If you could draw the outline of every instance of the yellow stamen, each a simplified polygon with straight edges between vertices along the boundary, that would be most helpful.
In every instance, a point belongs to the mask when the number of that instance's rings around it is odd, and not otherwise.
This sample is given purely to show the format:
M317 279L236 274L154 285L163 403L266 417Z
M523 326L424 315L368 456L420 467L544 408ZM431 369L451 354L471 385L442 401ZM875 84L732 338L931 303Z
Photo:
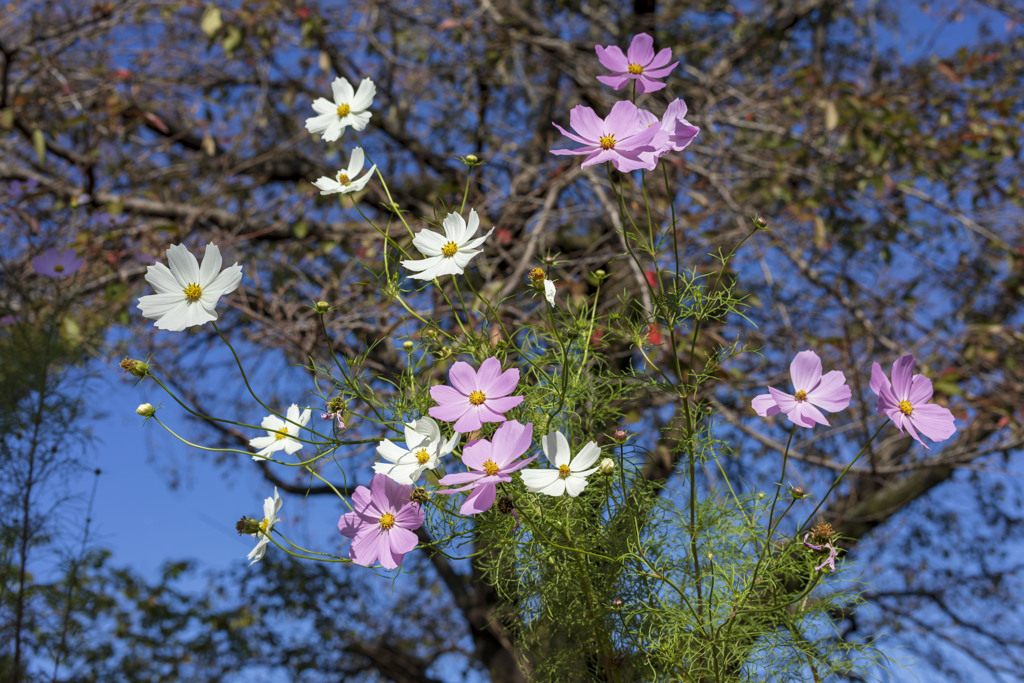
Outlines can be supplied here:
M643 66L638 64L632 63L628 67L628 72L633 75L640 75L643 71Z
M342 104L337 107L337 116L342 117L346 116L350 113L351 109L349 104Z
M270 520L266 518L263 518L259 526L262 533L266 534L270 525Z
M194 302L200 299L202 295L202 289L197 283L190 283L183 291L187 300L190 302Z
M453 242L448 242L442 247L441 252L443 256L449 258L454 256L458 251L458 245Z
M488 476L492 476L496 475L499 471L499 466L491 459L487 459L482 466L484 471Z
M469 402L474 405L480 405L484 403L486 399L485 395L482 391L476 390L469 395Z
M387 531L391 529L395 525L395 521L394 516L390 513L386 513L380 518L379 523L382 530Z
M283 428L275 432L275 440L280 440L288 436L288 427L283 427Z
M910 402L907 400L901 400L898 406L899 410L906 416L910 416L914 409Z
M801 402L805 400L807 395L805 390L800 390L795 393L794 397L796 401Z
M342 172L337 173L337 181L342 185L349 185L351 181L350 180L346 173Z
M416 460L420 465L425 464L429 460L430 456L428 452L424 449L420 449L416 454Z
M615 143L615 139L614 135L607 135L600 137L599 142L602 149L606 150L614 148Z
M54 271L59 273L64 271L64 266L61 264L55 264L53 267Z
M564 464L558 466L559 473L559 477L564 478L568 478L571 474L571 470L569 466Z

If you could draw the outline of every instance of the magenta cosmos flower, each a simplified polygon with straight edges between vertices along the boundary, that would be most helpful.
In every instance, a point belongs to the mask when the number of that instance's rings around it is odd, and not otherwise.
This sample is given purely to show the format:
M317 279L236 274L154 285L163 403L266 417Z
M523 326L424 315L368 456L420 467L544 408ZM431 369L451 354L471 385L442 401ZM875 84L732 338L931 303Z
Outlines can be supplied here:
M404 555L416 547L418 539L414 531L422 526L425 520L425 513L418 504L408 500L413 486L397 484L384 474L376 474L369 487L359 486L352 495L354 511L342 515L337 526L342 535L352 539L349 556L355 563L365 566L370 566L378 563L386 569L394 569L400 565Z
M529 447L532 441L532 423L523 425L514 420L501 424L494 434L491 441L475 439L463 448L462 461L469 468L469 472L449 474L439 480L440 485L459 487L440 491L436 493L449 494L466 491L471 491L460 508L460 513L464 515L478 514L489 510L495 502L497 483L511 481L511 474L532 462L538 455L522 460L517 460Z
M814 351L806 350L797 354L790 366L792 382L795 392L791 395L769 387L769 393L755 397L751 403L756 413L764 417L782 412L796 425L811 429L815 423L827 426L830 424L818 408L833 413L844 409L850 404L851 390L845 383L845 375L840 371L831 371L823 376L821 360Z
M429 408L428 414L435 419L455 423L453 427L455 432L467 433L480 429L484 422L502 422L506 420L504 413L523 402L523 396L509 396L519 381L519 370L513 369L502 372L500 363L495 356L484 360L476 373L467 362L456 362L449 371L449 378L452 386L437 385L430 388L431 397L440 405Z
M916 441L929 448L919 436L919 432L935 442L944 441L956 432L953 414L947 408L928 403L933 395L932 382L925 376L913 373L916 361L913 355L907 354L899 358L892 366L891 383L877 362L873 363L869 387L878 395L877 412L886 415L901 432L906 429Z
M663 116L660 120L653 114L645 110L640 110L641 121L648 125L657 125L659 131L650 142L655 151L641 153L641 158L650 163L671 151L681 152L693 141L700 131L699 127L692 125L686 120L687 106L682 99L677 99L669 104Z
M621 172L629 172L640 169L653 170L657 160L643 158L641 154L656 152L652 142L661 129L657 126L650 125L643 120L639 109L630 101L619 101L612 108L606 119L602 119L590 108L580 104L570 111L570 126L576 133L569 133L557 124L553 124L563 135L585 146L575 149L552 149L551 153L557 155L588 155L580 166L584 167L609 161Z
M70 276L82 267L84 260L78 257L73 249L69 249L62 252L54 248L49 248L33 259L32 264L33 270L38 274L53 279Z
M657 91L664 88L665 84L657 79L666 77L679 62L668 63L671 58L671 50L667 47L656 53L653 48L653 37L642 32L634 37L625 55L618 46L594 47L601 64L614 73L610 75L597 76L598 80L616 90L623 88L632 80L636 80L636 92L640 94Z

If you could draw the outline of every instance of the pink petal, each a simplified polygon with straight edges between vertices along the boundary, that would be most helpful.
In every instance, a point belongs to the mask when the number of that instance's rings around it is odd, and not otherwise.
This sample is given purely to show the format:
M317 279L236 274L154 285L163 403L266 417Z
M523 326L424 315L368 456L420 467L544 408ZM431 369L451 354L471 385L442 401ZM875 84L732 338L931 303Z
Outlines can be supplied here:
M369 507L371 502L370 490L364 486L358 486L352 494L352 498L353 506L357 511Z
M915 407L909 419L919 431L933 441L938 442L943 441L951 437L956 431L954 416L948 409L938 405L928 403Z
M583 138L576 134L567 131L556 123L552 122L552 125L558 129L563 135L578 143L591 146L596 145L595 141ZM580 153L579 150L558 150L560 151L551 150L554 154L563 153Z
M467 396L471 393L479 388L477 378L477 374L469 364L465 362L459 361L452 365L449 374L450 384L463 395Z
M351 512L341 515L339 520L338 527L341 534L349 538L353 538L358 534L364 523L357 513Z
M918 374L913 377L907 399L915 409L920 405L927 404L931 399L933 395L933 386L930 379L922 375Z
M389 531L388 536L390 551L400 564L403 555L413 550L419 542L416 534L412 530L396 526Z
M397 567L401 558L395 558L391 550L390 537L394 529L384 532L380 532L379 541L377 545L378 558L382 567L386 569L393 569Z
M617 140L632 135L646 127L641 121L638 108L631 102L627 100L621 100L614 104L605 121L605 133L614 134Z
M629 64L633 64L646 65L651 62L655 55L653 47L653 38L649 35L645 33L635 35L626 53L626 57Z
M478 514L487 511L493 506L496 495L496 486L492 484L483 484L472 491L460 507L460 513L464 515Z
M627 72L629 63L626 56L619 47L614 45L609 47L595 46L595 51L601 65L614 72Z
M605 122L597 116L591 108L584 105L578 105L570 111L570 127L585 139L591 142L597 142L602 135L604 135Z
M510 392L499 393L493 386L502 375L501 363L497 358L492 356L484 360L481 364L476 376L476 389L483 391L485 395L489 397L493 395L497 396L504 395ZM518 381L518 370L516 370L516 378Z
M807 394L807 401L814 405L830 412L838 412L848 407L852 393L850 387L845 384L845 375L840 371L831 371L823 376L815 389Z
M637 87L636 89L638 94L656 92L666 87L665 83L648 77L645 75L640 75L636 80Z
M492 412L499 415L504 413L519 405L525 398L521 396L510 396L512 397L488 398L484 405ZM497 421L495 420L484 420L487 421Z
M671 48L662 48L645 66L645 73L655 70L670 69L675 67L679 62L666 66L672 57Z
M891 375L893 394L900 400L906 399L909 394L915 363L914 355L908 354L900 357L894 364Z
M769 392L770 396L775 402L780 411L788 415L788 413L795 409L797 402L794 396L769 387Z
M425 512L418 504L408 503L398 510L394 515L396 526L409 530L414 530L420 528L425 520Z
M446 486L458 486L477 482L482 476L481 471L474 471L472 472L450 473L439 479L439 483ZM446 493L445 491L435 491L438 493ZM448 491L447 493L452 493L456 491Z
M486 440L477 440L464 447L462 455L462 461L468 468L476 470L482 470L484 461L492 458L493 446L491 442Z
M501 425L496 431L492 438L492 442L495 448L495 460L500 464L509 462L527 451L532 441L532 433L533 427L532 422L522 426L518 421L512 420ZM500 463L497 458L501 458Z
M470 404L463 415L457 420L453 426L454 432L467 433L480 429L483 423L481 416L483 406L475 406ZM492 422L499 420L487 420ZM501 420L505 419L502 415Z
M810 350L806 350L797 354L791 364L790 368L793 384L795 391L801 391L809 392L817 386L822 376L822 366L821 361L817 354Z
M364 528L352 541L350 546L349 555L352 560L358 564L365 566L369 566L376 563L380 555L380 545L386 544L386 540L382 538L383 535L378 526L373 528Z
M604 84L609 86L616 90L622 89L624 87L632 80L630 76L617 74L611 75L601 75L597 76L597 80Z
M765 417L777 414L781 411L775 401L770 394L763 394L754 398L751 403L752 407L758 415Z
M869 386L873 392L880 395L882 391L883 387L891 387L889 379L882 370L880 365L875 361L872 365L872 371Z
M815 423L820 424L825 426L829 426L829 422L817 408L805 401L806 402L797 402L795 408L786 415L793 423L806 428L813 428Z
M911 420L907 419L900 412L901 428L901 433L904 427L913 439L919 442L926 450L930 450L930 448L920 437L915 429Z
M506 475L510 474L523 468L531 463L539 457L539 453L525 459L517 461L511 464L507 464L501 468L501 472ZM510 477L508 477L509 481Z
M467 400L466 405L451 404L451 403L429 408L428 413L429 416L444 422L455 422L461 419L464 414L468 411L470 407Z
M643 72L642 77L645 77L649 79L661 79L667 77L675 68L678 64L678 62L671 63L673 64L658 68L646 67Z

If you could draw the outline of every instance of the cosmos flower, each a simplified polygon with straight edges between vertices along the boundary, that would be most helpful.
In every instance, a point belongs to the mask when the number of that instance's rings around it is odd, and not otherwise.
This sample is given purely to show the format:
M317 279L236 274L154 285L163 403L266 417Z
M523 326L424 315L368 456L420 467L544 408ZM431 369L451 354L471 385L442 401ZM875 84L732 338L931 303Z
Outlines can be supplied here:
M145 278L158 293L141 297L138 301L138 307L146 318L156 319L156 328L178 331L218 319L215 307L220 297L235 290L241 281L242 269L237 263L221 271L222 260L218 247L213 243L209 243L206 248L201 267L195 257L182 245L172 245L167 251L169 268L160 262L148 267Z
M283 502L275 486L273 497L265 498L263 506L263 518L259 523L259 530L249 535L258 540L256 546L248 553L247 558L251 560L250 566L264 557L272 530L278 519L278 514Z
M589 107L582 105L575 106L570 113L570 126L575 133L569 133L557 124L552 123L563 135L584 146L576 149L551 149L551 153L557 155L588 155L580 165L585 167L609 161L621 172L629 172L640 169L653 170L657 160L646 159L641 155L657 151L652 142L661 129L644 122L637 107L629 101L620 101L615 103L606 119L602 119Z
M681 152L693 141L700 131L699 127L691 125L686 119L687 107L683 99L677 99L669 104L663 116L660 120L653 114L645 110L639 110L642 121L648 125L657 125L659 131L651 143L655 151L641 153L641 158L648 162L654 161L671 151Z
M84 260L78 257L73 249L69 249L62 252L54 248L48 248L32 260L32 268L37 274L54 279L70 276L82 267Z
M478 514L489 510L495 502L497 482L511 482L511 474L532 462L538 456L517 460L530 446L532 439L532 424L523 425L514 420L502 424L495 432L491 440L473 440L462 449L462 461L469 468L469 472L448 474L438 481L441 485L458 487L436 491L440 494L453 494L458 492L471 491L459 509L462 515Z
M430 280L440 276L462 274L469 261L480 252L480 247L493 231L493 228L483 236L474 238L479 226L479 219L475 209L471 209L468 223L457 213L449 213L443 222L443 235L427 230L420 231L413 239L413 244L425 258L421 260L402 260L402 266L416 273L408 277L415 279Z
M913 355L907 354L899 358L892 366L891 382L877 362L873 363L869 387L878 395L877 412L886 415L902 433L905 428L912 437L928 449L928 445L921 439L919 433L936 442L944 441L953 435L956 429L952 412L941 406L929 403L933 395L932 382L925 376L913 373L916 361Z
M815 423L827 426L830 424L818 408L833 413L844 409L850 404L851 390L845 383L845 375L840 371L831 371L823 376L821 360L814 351L806 350L797 354L790 366L795 393L791 395L769 387L769 393L755 397L752 402L752 406L759 416L765 417L782 412L796 425L812 429Z
M394 569L400 565L405 554L416 548L418 540L415 530L421 527L425 520L425 514L419 505L409 499L413 487L399 485L383 474L375 474L369 488L359 485L352 495L353 511L342 515L339 520L338 527L341 534L352 540L348 556L357 564L370 566L378 563L386 569Z
M443 440L437 423L428 416L405 424L405 447L401 447L386 439L381 441L377 448L377 452L384 462L376 462L373 467L375 472L387 475L398 484L409 485L414 484L425 471L436 469L442 457L452 452L460 439L457 433L448 441Z
M665 84L658 79L668 76L679 62L668 63L671 58L671 48L665 48L655 54L653 47L653 38L645 33L635 35L625 55L618 46L595 47L599 61L606 68L612 71L611 75L597 76L599 81L617 90L623 88L633 79L636 83L636 92L640 94L657 91L664 88Z
M362 148L356 146L353 150L346 170L338 172L334 178L321 177L313 183L317 188L321 190L320 194L325 195L337 193L350 193L362 190L369 181L376 169L375 164L360 178L355 178L362 169L365 161L365 154Z
M290 455L298 451L304 444L294 437L299 433L300 429L308 423L311 416L311 410L307 408L300 415L299 408L296 404L291 404L286 413L287 421L275 415L269 415L262 420L261 427L267 430L268 435L254 438L249 441L250 446L259 450L257 454L253 456L253 460L260 460L269 457L272 453L283 450Z
M455 362L448 373L451 386L437 384L430 389L431 396L439 405L430 408L428 412L431 417L447 422L454 422L453 431L467 433L480 429L484 422L502 422L506 420L504 413L519 405L523 400L523 396L509 396L519 381L519 371L515 368L502 372L500 362L495 356L484 360L477 373L467 362Z
M372 116L369 110L376 92L375 84L370 78L364 78L355 92L348 79L339 77L332 82L334 102L321 98L316 99L311 105L318 115L307 119L305 125L310 134L321 133L324 140L330 142L338 139L346 126L352 126L355 131L363 131Z
M594 465L600 455L600 448L592 441L586 444L573 459L567 438L561 432L552 432L542 439L542 448L549 462L554 465L554 469L538 469L522 470L521 475L524 484L529 491L552 496L560 496L566 493L571 497L576 497L583 491L587 483L587 478L600 468Z

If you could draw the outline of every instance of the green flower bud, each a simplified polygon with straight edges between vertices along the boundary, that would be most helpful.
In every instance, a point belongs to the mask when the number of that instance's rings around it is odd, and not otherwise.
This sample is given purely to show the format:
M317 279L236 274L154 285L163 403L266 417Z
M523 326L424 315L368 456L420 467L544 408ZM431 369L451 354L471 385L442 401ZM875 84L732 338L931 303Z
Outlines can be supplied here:
M138 406L136 410L137 414L144 417L151 417L155 414L156 410L152 404L148 403L143 403Z

